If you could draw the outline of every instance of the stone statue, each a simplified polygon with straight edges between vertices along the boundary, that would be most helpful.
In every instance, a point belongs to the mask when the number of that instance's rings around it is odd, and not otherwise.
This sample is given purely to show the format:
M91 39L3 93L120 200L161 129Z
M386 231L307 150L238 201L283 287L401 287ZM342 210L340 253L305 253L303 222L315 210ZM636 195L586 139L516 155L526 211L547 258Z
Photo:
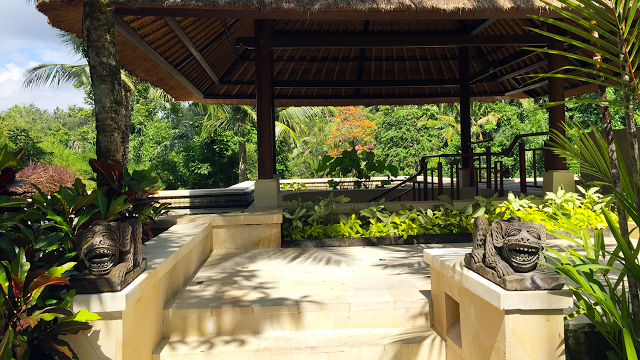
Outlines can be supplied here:
M544 261L544 256L542 252L545 246L546 232L544 225L528 222L524 222L518 217L512 217L506 220L496 220L490 225L488 219L484 216L475 218L473 230L473 247L471 253L465 254L465 266L504 288L508 290L527 290L560 289L564 284L563 276L547 271L545 266L539 263Z
M79 250L81 274L75 276L70 279L72 286L80 293L116 292L121 290L146 269L147 262L142 256L142 223L137 219L133 219L126 222L114 222L96 221L87 229L79 231L76 240Z

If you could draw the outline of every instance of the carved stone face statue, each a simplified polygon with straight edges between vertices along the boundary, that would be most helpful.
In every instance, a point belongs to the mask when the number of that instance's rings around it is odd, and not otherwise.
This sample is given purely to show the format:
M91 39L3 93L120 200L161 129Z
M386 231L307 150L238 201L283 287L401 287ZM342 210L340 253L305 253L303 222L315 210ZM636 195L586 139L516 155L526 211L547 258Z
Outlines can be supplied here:
M90 275L98 276L99 275L107 275L120 261L119 257L120 249L120 240L122 231L121 227L126 226L131 229L127 224L117 224L98 221L93 226L79 234L81 242L80 258L84 260L84 264Z
M545 225L523 222L518 218L513 217L505 221L495 220L491 227L491 231L494 245L501 258L517 273L521 273L533 271L538 265L537 261L540 259L540 254L544 248L546 236Z

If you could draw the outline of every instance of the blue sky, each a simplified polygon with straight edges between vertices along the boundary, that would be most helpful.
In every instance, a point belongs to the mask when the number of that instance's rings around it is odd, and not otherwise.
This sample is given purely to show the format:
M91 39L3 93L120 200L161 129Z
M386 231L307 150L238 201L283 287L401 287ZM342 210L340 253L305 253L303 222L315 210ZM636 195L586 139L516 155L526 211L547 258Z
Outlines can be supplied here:
M37 11L33 4L28 4L26 0L0 0L0 112L16 104L27 104L32 103L41 108L51 110L57 107L65 109L70 105L83 105L83 92L74 88L70 85L64 85L54 89L48 88L25 91L20 88L22 74L24 70L32 66L43 63L81 63L82 59L74 55L65 47L60 42L57 37L57 31L47 24L46 17Z

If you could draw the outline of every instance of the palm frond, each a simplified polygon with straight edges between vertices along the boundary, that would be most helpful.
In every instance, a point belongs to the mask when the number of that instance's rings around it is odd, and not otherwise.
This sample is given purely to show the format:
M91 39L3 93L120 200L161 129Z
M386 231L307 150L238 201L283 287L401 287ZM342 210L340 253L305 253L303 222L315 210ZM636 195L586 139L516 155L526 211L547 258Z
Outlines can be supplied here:
M37 87L46 86L54 88L66 83L73 83L82 86L90 85L90 77L88 65L60 64L41 64L26 70L22 78L22 82L21 89L28 90Z

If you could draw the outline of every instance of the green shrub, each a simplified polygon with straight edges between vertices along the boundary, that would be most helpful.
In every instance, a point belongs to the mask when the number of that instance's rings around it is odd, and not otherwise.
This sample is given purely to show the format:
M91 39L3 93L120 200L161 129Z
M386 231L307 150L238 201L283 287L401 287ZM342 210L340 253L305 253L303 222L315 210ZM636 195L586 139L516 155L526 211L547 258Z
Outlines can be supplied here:
M542 199L531 196L523 196L517 197L510 192L506 201L497 207L495 214L497 218L506 219L512 216L520 216L523 221L527 221L544 224L548 231L562 228L567 219L571 219L572 226L577 226L583 229L606 229L607 225L603 210L612 210L611 197L600 194L598 187L593 187L587 190L580 186L576 186L583 195L565 191L561 186L556 193L548 192ZM536 206L535 201L541 204Z
M548 230L559 229L568 219L585 229L601 229L607 226L603 211L611 209L610 197L601 195L598 188L585 189L577 186L584 196L559 189L556 193L548 193L543 199L527 196L517 197L509 192L508 199L500 204L496 202L497 194L488 199L476 197L477 202L455 210L453 201L447 194L439 197L443 204L436 205L434 210L408 207L396 212L390 212L384 207L384 199L377 203L373 203L361 210L353 208L349 215L341 214L336 218L334 212L336 203L349 201L343 197L334 198L332 193L328 198L315 202L292 201L284 211L283 238L292 240L396 235L405 237L422 234L471 233L473 228L473 218L485 214L490 221L518 216L524 221L544 224Z
M320 164L315 171L321 176L347 178L351 178L355 179L353 182L355 188L369 188L372 174L378 174L385 175L388 177L394 177L398 175L398 169L395 165L386 163L380 158L376 158L373 147L369 147L365 150L360 150L359 146L355 146L350 150L344 150L336 157L327 154L322 159ZM333 180L329 180L329 186L335 189L341 184ZM390 180L386 180L381 183L382 187L391 183Z

